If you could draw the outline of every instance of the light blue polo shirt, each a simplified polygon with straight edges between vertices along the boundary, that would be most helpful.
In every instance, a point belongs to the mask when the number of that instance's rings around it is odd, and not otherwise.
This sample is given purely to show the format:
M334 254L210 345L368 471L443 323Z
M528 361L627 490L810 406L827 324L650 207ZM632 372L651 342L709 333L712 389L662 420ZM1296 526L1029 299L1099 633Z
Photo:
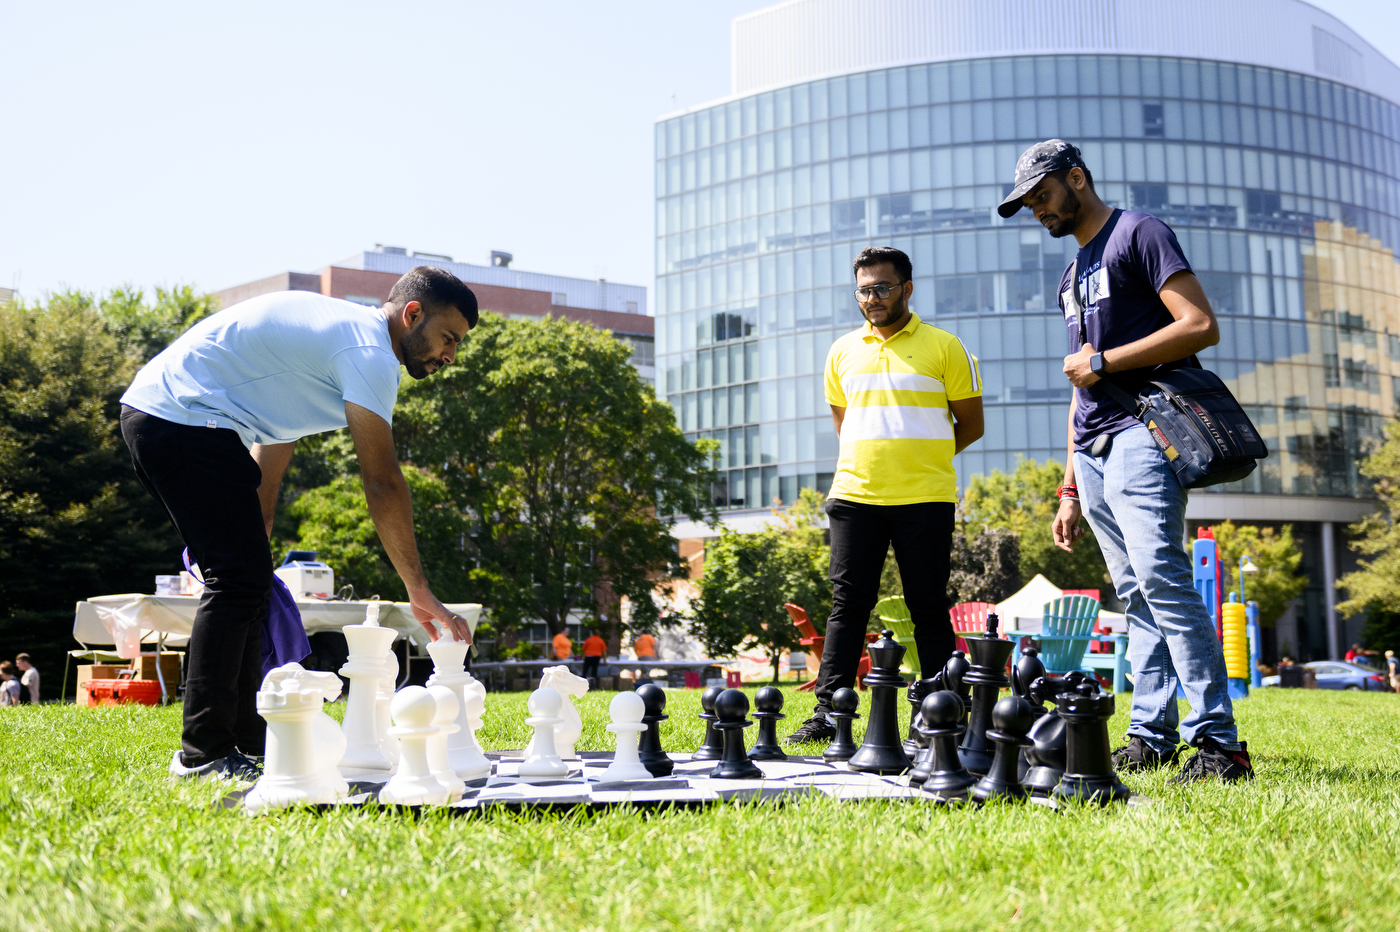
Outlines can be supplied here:
M309 292L291 291L263 295L229 307L196 324L143 367L120 401L155 417L184 425L234 429L246 446L290 442L309 435L347 427L344 405L348 401L374 412L391 424L401 374L383 311Z

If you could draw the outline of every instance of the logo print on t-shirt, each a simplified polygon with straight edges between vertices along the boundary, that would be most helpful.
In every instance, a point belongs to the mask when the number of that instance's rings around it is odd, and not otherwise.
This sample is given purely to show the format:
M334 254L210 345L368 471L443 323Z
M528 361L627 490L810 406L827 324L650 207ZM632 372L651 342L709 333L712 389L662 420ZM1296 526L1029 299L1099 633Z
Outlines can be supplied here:
M1086 277L1081 293L1084 297L1086 310L1094 307L1100 300L1110 297L1109 277L1106 268L1100 266Z

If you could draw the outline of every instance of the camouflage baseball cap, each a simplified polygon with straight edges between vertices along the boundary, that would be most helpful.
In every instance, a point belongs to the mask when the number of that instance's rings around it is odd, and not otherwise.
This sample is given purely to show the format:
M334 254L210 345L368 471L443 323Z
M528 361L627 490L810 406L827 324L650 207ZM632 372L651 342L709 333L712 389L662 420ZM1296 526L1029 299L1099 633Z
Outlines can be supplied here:
M1075 167L1087 168L1078 148L1062 139L1051 139L1032 146L1022 153L1017 162L1013 189L998 207L998 213L1004 218L1010 218L1022 208L1021 198L1033 188L1046 174Z

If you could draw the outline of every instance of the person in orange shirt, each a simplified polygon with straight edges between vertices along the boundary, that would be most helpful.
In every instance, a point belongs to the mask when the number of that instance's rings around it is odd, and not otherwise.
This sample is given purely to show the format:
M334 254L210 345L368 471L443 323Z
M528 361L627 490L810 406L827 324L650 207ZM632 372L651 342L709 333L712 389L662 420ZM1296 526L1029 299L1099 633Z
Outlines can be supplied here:
M566 631L561 631L552 638L552 646L557 660L564 661L570 660L572 656L572 642L569 638Z
M638 660L656 660L655 638L649 633L644 632L636 637L634 641L634 649Z
M593 629L589 638L585 640L583 647L583 664L582 677L588 678L597 676L601 660L606 654L607 644L598 630Z

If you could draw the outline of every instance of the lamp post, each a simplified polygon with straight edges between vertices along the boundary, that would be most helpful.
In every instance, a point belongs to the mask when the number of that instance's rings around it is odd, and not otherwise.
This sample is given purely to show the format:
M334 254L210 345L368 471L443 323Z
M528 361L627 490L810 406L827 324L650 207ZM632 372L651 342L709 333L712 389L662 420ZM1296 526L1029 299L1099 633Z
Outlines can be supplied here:
M1259 574L1259 569L1252 561L1250 555L1246 554L1239 559L1239 578L1240 600L1246 607L1247 626L1246 626L1249 649L1250 675L1251 685L1257 689L1261 686L1262 676L1258 668L1261 657L1261 635L1259 627L1258 607L1257 603L1249 603L1246 599L1245 576Z

